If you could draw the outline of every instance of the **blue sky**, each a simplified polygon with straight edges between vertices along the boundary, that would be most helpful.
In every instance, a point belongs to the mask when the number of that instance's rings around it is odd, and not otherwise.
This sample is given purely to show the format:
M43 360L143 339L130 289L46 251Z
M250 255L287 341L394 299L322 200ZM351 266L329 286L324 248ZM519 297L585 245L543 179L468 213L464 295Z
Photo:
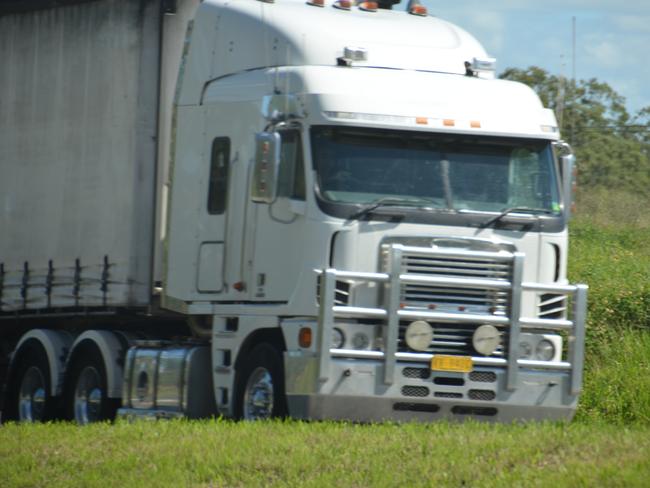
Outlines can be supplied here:
M472 34L483 44L489 55L496 57L498 73L508 67L524 68L535 64L555 74L563 74L569 78L572 73L572 17L576 16L576 78L581 79L595 78L607 83L626 99L628 111L632 112L650 105L650 0L489 0L452 0L444 1L422 0L431 14L460 26Z

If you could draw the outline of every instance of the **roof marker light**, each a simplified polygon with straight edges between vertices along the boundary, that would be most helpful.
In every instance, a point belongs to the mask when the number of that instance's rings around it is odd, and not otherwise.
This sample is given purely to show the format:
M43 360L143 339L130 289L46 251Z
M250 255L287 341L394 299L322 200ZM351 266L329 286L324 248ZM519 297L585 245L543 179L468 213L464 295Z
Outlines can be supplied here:
M407 10L410 14L420 16L427 16L427 8L421 4L419 0L410 0L407 7Z
M481 122L479 121L471 121L470 123L470 127L473 128L481 128Z
M478 58L474 57L471 64L471 69L475 71L492 72L496 70L496 58Z
M378 8L378 6L377 2L371 1L364 1L358 4L359 8L359 9L363 11L373 12L377 12Z
M455 126L455 121L452 119L446 119L443 121L443 125L448 127L452 127Z
M416 117L416 124L421 125L428 125L428 118L424 117Z
M324 7L325 5L325 4L324 0L307 0L306 4L313 6L320 7Z
M368 61L368 50L362 47L358 47L346 46L344 49L344 58L353 61Z
M353 2L350 0L336 0L338 1L334 2L333 7L338 9L345 10L351 10L351 9Z

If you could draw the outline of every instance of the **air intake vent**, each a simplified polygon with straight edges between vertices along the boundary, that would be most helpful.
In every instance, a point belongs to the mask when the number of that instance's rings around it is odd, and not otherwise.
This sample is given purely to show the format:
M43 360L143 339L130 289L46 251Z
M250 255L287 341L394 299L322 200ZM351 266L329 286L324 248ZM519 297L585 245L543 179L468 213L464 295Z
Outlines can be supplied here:
M538 314L539 318L552 319L561 319L566 317L566 299L564 295L548 294L540 295L539 310Z

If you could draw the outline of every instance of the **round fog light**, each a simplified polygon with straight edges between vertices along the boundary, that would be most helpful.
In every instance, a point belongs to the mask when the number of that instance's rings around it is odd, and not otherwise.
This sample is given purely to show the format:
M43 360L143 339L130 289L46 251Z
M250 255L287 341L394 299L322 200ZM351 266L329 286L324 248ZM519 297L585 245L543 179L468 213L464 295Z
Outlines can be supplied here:
M536 357L540 360L545 361L549 361L553 359L555 355L555 347L553 343L549 340L543 339L537 344L536 351Z
M427 322L419 320L420 321L415 321L409 324L405 332L405 341L410 348L416 351L424 351L428 349L433 339L434 334L433 329Z
M475 331L472 338L472 343L475 350L480 354L487 356L492 355L499 346L501 342L501 335L498 329L492 325L486 324L478 327Z

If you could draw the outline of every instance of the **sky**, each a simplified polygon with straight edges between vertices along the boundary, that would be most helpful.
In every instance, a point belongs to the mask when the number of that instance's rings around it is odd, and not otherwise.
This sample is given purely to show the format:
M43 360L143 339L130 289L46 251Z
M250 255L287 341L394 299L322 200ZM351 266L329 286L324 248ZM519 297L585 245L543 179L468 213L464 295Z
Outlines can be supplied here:
M460 26L480 41L490 56L497 58L497 73L509 67L524 68L534 65L541 67L554 74L571 77L573 72L572 51L572 17L576 18L575 74L577 79L595 78L610 85L616 92L625 97L628 110L633 113L642 108L650 106L650 0L421 0L431 14Z

